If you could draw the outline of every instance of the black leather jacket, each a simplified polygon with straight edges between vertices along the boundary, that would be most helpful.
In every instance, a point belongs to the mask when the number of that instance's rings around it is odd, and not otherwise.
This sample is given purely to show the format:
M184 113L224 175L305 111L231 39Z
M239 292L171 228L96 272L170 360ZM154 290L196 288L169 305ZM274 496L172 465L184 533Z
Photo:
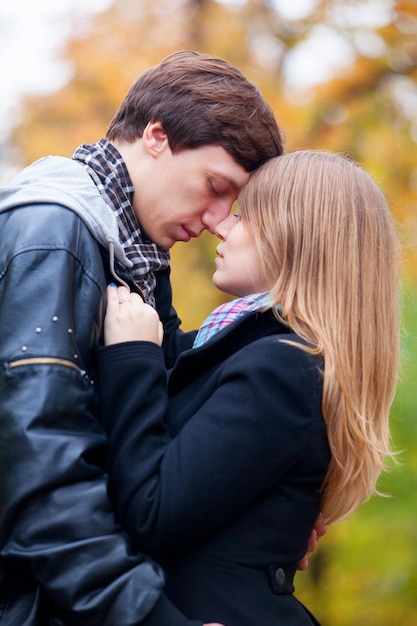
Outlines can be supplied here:
M9 210L0 214L0 526L0 624L10 626L59 626L64 625L125 626L137 624L168 626L202 624L186 620L168 601L162 592L164 577L160 568L149 559L131 552L129 543L115 520L107 494L107 480L104 468L105 437L97 419L99 404L95 381L95 350L101 340L106 285L112 280L107 262L107 251L96 241L80 218L71 210L52 204L38 205ZM178 333L179 321L172 307L168 271L159 273L156 294L158 306L165 325L167 363L171 362L177 352L189 343L189 337Z

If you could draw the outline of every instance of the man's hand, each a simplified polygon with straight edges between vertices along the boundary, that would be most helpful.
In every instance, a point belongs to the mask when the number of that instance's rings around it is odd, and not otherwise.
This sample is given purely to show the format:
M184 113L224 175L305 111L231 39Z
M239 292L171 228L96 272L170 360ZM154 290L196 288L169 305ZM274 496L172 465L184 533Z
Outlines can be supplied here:
M306 555L301 559L298 566L298 570L303 570L307 569L309 564L308 559L308 555L314 551L317 547L319 539L325 534L327 530L327 526L323 520L322 514L320 514L316 521L315 525L313 529L309 538L308 546Z

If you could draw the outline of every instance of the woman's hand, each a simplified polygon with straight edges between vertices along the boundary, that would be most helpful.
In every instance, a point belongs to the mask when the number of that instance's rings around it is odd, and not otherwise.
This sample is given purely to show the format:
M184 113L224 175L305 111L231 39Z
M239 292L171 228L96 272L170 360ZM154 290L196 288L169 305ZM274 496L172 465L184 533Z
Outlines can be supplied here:
M145 304L139 295L135 293L131 293L126 287L109 286L107 289L107 309L104 324L104 333L105 345L111 345L116 343L132 341L151 341L161 346L163 338L163 326L156 311L149 305Z

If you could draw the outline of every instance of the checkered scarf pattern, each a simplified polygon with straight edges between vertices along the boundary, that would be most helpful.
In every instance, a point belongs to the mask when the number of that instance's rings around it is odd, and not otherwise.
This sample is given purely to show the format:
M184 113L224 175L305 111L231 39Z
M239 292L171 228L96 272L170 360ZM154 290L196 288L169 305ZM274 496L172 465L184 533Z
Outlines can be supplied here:
M94 182L106 203L116 213L119 229L119 236L127 257L133 264L131 271L133 280L139 285L148 303L155 307L154 291L156 283L155 271L168 268L170 260L169 252L161 248L144 235L132 207L133 194L134 190L129 174L121 155L111 143L103 138L101 141L89 145L83 144L77 148L72 157L73 159L82 163Z
M263 293L252 294L239 298L221 305L214 310L206 319L201 326L194 341L193 348L199 347L211 339L215 334L247 313L267 307L271 306L271 300L267 291Z

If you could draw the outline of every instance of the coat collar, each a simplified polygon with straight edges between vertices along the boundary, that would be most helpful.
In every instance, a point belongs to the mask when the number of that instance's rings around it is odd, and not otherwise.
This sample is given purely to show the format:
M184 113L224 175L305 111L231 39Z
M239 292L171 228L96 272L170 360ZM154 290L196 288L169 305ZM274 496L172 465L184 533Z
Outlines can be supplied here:
M183 387L189 384L213 367L224 361L230 356L252 342L267 336L292 332L285 325L276 319L271 310L264 312L255 311L242 317L222 330L208 342L199 347L184 351L179 357L170 375L169 382L169 390L171 395L178 393Z

